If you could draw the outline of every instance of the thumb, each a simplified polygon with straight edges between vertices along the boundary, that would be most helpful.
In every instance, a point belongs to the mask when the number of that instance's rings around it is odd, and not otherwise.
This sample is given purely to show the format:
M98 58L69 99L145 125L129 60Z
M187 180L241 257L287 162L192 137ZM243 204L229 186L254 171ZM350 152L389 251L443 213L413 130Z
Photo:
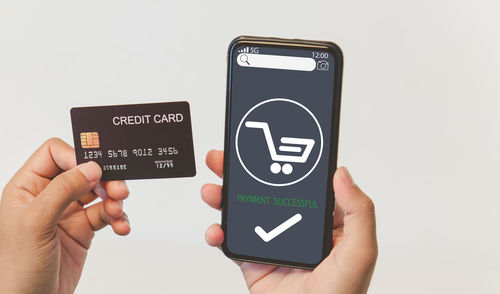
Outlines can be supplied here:
M339 293L366 293L373 273L378 253L375 226L375 215L373 203L369 197L354 183L349 173L345 167L339 167L335 173L333 181L336 203L341 209L335 208L339 212L344 212L344 216L335 216L341 223L343 217L343 225L334 230L333 234L337 231L342 237L339 242L335 244L330 254L320 266L316 268L320 275L331 278L329 286L334 285L339 289Z
M100 166L94 162L88 162L79 165L72 169L64 172L55 177L34 199L31 204L31 208L34 214L40 216L39 220L50 227L55 226L63 212L72 202L77 200L94 188L100 180L102 173Z
M334 187L336 204L340 206L345 213L343 230L344 240L356 247L371 248L377 250L376 230L376 226L374 205L372 201L354 182L348 170L344 167L339 167L334 176Z

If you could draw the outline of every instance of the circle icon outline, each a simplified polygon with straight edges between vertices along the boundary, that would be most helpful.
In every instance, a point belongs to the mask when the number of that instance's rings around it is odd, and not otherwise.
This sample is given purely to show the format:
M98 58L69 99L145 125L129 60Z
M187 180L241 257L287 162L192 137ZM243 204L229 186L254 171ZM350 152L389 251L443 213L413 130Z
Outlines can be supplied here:
M253 178L259 182L270 186L274 186L278 187L289 186L297 183L308 177L316 167L322 155L323 147L323 134L322 129L317 119L311 111L306 107L300 103L296 101L286 98L272 98L267 100L262 101L255 105L247 111L241 120L239 124L236 132L235 141L235 145L237 156L242 166L247 173ZM313 119L317 126L320 133L320 149L316 161L313 166L305 175L300 178L290 182L282 183L274 183L263 180L251 173L245 165L240 155L238 144L239 134L242 125L245 120L250 113L257 108L267 103L279 101L291 103L297 105L306 111Z

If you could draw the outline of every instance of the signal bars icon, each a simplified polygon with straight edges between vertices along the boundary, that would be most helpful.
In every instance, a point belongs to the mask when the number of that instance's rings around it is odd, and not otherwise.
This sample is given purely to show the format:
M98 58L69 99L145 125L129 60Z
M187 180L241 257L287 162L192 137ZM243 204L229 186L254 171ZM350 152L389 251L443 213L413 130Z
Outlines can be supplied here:
M249 47L244 47L246 48L243 48L237 51L239 53L249 53Z

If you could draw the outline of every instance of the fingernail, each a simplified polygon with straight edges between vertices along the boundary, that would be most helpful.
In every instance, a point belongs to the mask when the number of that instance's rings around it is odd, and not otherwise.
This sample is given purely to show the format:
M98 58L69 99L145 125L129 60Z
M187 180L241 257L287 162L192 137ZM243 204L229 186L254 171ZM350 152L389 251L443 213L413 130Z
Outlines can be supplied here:
M343 181L349 186L353 186L355 185L352 177L350 173L347 168L343 167L342 168L343 172L341 173Z
M207 241L208 243L208 239L211 229L213 228L209 227L205 232L205 238Z
M85 176L89 182L94 182L100 179L102 173L100 167L94 162L87 162L77 166L77 167Z
M108 197L106 190L103 187L101 183L98 183L94 188L94 192L103 200L107 199Z
M129 192L128 186L127 185L124 181L120 181L119 184L120 188L126 191L127 192Z

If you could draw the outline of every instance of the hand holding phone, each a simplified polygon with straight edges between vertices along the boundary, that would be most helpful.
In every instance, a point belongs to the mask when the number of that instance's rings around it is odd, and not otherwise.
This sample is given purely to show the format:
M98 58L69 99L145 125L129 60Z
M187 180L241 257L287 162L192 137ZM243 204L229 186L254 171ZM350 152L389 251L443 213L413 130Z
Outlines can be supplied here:
M353 181L347 169L341 167L336 171L333 182L336 198L335 216L332 233L333 249L325 259L312 271L247 262L235 261L240 267L250 291L256 293L366 293L373 273L378 253L376 236L374 207L373 203ZM202 198L211 208L221 209L222 193L222 187L215 184L205 184L201 191ZM220 247L225 237L220 224L213 224L206 231L206 241L211 246ZM209 168L220 177L222 177L223 151L210 151L207 156L206 161Z

